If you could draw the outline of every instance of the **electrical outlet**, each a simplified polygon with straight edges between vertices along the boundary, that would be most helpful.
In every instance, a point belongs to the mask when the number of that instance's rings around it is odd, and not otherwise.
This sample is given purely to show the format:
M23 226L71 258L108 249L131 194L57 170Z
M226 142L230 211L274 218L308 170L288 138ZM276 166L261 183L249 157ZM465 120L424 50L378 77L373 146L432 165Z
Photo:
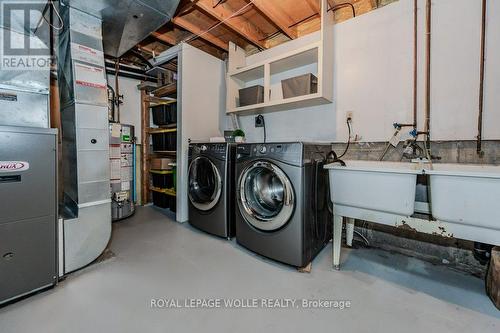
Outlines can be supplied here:
M346 113L346 121L348 121L352 122L353 120L353 111L349 111L347 112Z
M264 127L264 119L262 115L259 115L255 117L255 127Z

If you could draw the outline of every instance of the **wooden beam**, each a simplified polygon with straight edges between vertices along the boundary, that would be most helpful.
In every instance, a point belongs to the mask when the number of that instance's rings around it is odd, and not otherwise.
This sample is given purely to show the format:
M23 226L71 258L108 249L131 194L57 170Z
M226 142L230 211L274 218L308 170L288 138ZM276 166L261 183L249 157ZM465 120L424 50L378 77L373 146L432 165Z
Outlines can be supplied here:
M298 37L297 29L288 28L294 23L290 17L285 13L279 9L274 6L272 1L264 0L254 0L253 3L254 7L265 16L272 22L285 34L290 38L294 39Z
M251 22L241 15L236 15L229 19L228 18L236 12L228 7L227 3L222 3L214 8L210 0L198 0L195 5L196 7L205 13L221 22L227 19L223 24L253 44L262 48L267 48L266 39L266 34Z
M172 36L167 33L164 33L155 32L151 33L151 36L160 41L168 44L172 46L176 45L178 43L176 39Z
M149 188L150 180L149 168L150 162L150 137L147 131L150 125L150 114L149 103L147 100L147 95L145 91L141 91L141 115L142 113L141 122L141 159L142 163L141 170L141 201L142 205L145 205L151 201Z
M196 25L192 23L184 17L176 17L171 20L176 25L187 30L203 39L212 44L228 52L228 43L219 38L210 32L207 32Z
M147 45L138 44L138 49L142 52L147 53L152 56L154 54L156 55L160 53L156 50Z
M306 0L307 3L310 7L315 13L320 13L320 5L319 0Z

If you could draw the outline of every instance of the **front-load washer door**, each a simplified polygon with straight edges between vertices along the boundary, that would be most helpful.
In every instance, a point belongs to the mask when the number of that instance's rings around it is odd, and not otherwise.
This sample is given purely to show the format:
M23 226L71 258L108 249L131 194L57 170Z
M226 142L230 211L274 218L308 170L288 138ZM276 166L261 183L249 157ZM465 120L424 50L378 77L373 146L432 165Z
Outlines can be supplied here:
M265 161L258 161L251 165L241 174L238 184L238 203L242 214L246 221L256 228L263 231L273 231L281 228L289 221L293 213L294 207L294 194L293 187L288 177L279 167L272 163Z
M221 197L222 187L222 180L219 172L217 168L210 159L203 157L197 157L190 163L189 170L189 187L188 192L190 201L194 207L202 211L208 211L214 207L219 201Z

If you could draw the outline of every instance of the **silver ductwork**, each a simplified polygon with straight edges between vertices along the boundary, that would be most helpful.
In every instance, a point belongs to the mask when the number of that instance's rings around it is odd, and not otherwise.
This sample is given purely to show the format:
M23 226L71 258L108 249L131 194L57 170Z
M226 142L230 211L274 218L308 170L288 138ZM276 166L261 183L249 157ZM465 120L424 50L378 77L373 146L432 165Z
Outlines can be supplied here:
M60 36L59 51L59 79L61 106L64 195L62 212L64 216L64 273L71 272L88 264L97 258L105 249L111 234L111 216L109 160L108 118L107 109L107 88L104 63L101 20L79 10L66 6L61 6L60 9L65 28Z
M48 25L44 20L42 16L46 7L46 2L30 3L29 4L0 0L0 58L2 62L0 66L0 125L11 126L38 127L46 128L50 127L49 110L49 87L50 69L48 60L50 59L50 30ZM44 66L34 66L30 62L40 59ZM28 10L31 14L28 21L24 15Z
M88 13L102 20L104 49L105 54L115 57L119 57L132 48L148 36L152 32L156 30L171 20L176 10L180 0L63 0L72 7L78 9L83 12Z

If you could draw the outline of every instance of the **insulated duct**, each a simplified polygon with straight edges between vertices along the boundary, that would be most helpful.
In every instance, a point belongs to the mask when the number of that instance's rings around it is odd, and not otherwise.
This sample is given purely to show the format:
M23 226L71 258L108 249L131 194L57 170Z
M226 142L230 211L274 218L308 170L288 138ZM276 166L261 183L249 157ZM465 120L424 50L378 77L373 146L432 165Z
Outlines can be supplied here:
M59 40L59 86L61 104L64 193L62 212L64 219L63 225L64 245L64 273L70 272L89 264L101 254L107 245L111 234L111 212L109 162L109 144L107 98L107 85L104 62L101 20L72 7L61 5L60 11L64 24L64 29Z

